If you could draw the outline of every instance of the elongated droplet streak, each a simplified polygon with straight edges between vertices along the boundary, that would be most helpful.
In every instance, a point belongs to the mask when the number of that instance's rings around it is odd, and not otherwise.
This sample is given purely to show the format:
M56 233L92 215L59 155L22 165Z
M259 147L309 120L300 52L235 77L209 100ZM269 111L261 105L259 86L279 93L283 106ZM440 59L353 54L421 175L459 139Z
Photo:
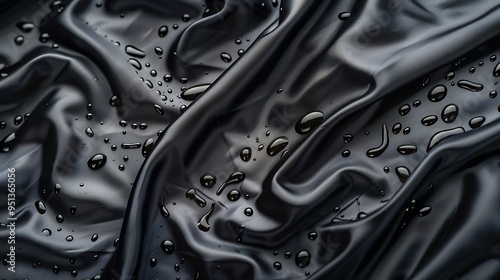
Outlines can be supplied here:
M367 156L372 158L380 156L387 148L389 144L388 131L386 124L383 124L382 129L382 142L380 146L376 148L371 149L366 152Z
M141 147L141 143L122 143L121 146L123 149L134 149L139 148Z
M210 225L208 222L208 221L214 210L215 204L216 204L214 200L211 205L211 207L208 212L201 217L197 224L199 229L206 232L207 231L210 229Z
M129 45L125 47L125 51L128 55L139 58L144 58L146 56L145 52L133 46Z
M169 218L170 214L168 210L164 204L160 199L158 202L158 206L160 209L161 214L166 218Z
M183 92L181 94L181 98L184 98L182 99L190 101L194 100L207 89L210 85L211 84L203 84L205 85L200 85L192 87L187 89Z
M231 174L225 182L223 182L216 192L216 195L219 196L224 190L227 186L228 185L242 182L245 178L245 174L243 172L237 171Z
M399 179L403 184L411 174L408 168L407 168L403 166L400 166L396 168L396 173Z
M14 132L13 132L0 141L0 152L4 152L2 153L8 152L11 150L14 143L16 137Z
M495 67L493 73L494 76L496 77L500 76L500 61Z
M465 132L464 128L462 127L457 127L447 130L445 130L438 132L432 136L428 144L427 148L427 152L428 152L437 144L444 139L451 136L459 134Z
M195 189L191 188L186 193L186 198L191 199L189 200L193 200L201 207L205 207L206 205L206 201L201 196L197 194Z
M145 140L142 150L142 154L145 159L149 154L152 149L153 146L155 142L154 139L150 139L152 138Z
M457 84L458 87L474 92L478 92L482 90L484 88L482 84L481 84L466 80L460 80Z
M417 147L413 145L409 145L408 144L404 145L400 145L397 149L397 151L401 154L407 155L408 154L412 154L417 152Z
M288 145L289 141L287 137L283 136L281 136L272 141L267 148L267 154L270 156L274 156L280 152Z

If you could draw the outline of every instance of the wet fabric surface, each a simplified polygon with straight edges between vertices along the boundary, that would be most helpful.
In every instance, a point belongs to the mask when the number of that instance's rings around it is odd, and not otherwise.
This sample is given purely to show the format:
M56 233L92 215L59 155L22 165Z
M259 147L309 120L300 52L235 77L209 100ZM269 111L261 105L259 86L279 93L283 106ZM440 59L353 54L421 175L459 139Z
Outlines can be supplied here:
M0 278L18 279L499 279L500 244L499 133L499 37L500 13L497 1L277 1L273 0L79 1L21 1L0 1L0 251L1 255Z

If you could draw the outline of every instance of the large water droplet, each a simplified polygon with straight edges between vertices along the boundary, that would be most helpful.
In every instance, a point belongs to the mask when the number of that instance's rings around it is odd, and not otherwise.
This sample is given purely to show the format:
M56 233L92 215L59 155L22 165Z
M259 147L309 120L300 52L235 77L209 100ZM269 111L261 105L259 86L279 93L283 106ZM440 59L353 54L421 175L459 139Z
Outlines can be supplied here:
M207 231L210 229L210 225L208 222L208 221L214 210L215 204L217 204L213 201L211 205L211 207L208 212L201 217L197 224L199 229L206 232Z
M481 84L466 80L461 80L457 82L457 86L464 89L474 92L478 92L480 91L484 88Z
M161 247L163 251L167 254L172 254L175 248L174 242L170 240L165 240L161 243Z
M144 143L142 150L142 154L145 159L148 155L149 155L151 150L154 145L155 142L154 139L148 138Z
M181 98L184 98L182 99L190 101L194 100L210 86L210 84L203 84L205 85L200 85L192 87L187 89L183 92L181 94Z
M410 112L411 108L409 104L406 104L402 105L399 109L399 111L400 115L404 116L408 114Z
M252 151L250 147L244 147L240 152L240 157L243 161L247 162L251 159L252 153Z
M323 112L318 111L314 111L305 115L298 120L295 126L295 131L300 134L306 134L310 132L320 125L323 120L324 116Z
M98 153L90 158L87 163L89 168L93 170L96 170L102 168L105 164L107 159L106 155L102 154L103 153Z
M307 267L310 263L311 259L311 254L306 250L302 250L296 254L295 261L297 266L301 268Z
M367 156L372 158L373 157L377 157L379 156L385 151L389 144L388 130L386 124L383 124L382 129L382 142L380 146L376 148L371 149L366 152Z
M474 129L480 127L485 122L485 118L481 116L480 116L472 118L469 122L469 126Z
M37 200L35 203L35 207L39 213L43 215L45 212L46 214L46 207L44 203L40 200Z
M457 117L459 112L459 108L454 104L448 104L443 110L441 116L442 120L447 123L451 123L455 121Z
M234 184L242 182L245 178L245 174L243 172L237 171L231 174L225 182L223 182L221 186L217 189L216 194L218 196L223 192L227 185Z
M145 52L133 46L129 45L128 44L125 48L125 51L128 55L139 58L144 58L146 56Z
M164 26L161 26L158 31L158 32L159 37L163 37L161 38L165 37L168 33L168 28L165 24Z
M200 182L203 187L210 188L214 186L217 180L216 179L215 175L208 173L204 173L200 178Z
M433 102L437 102L441 101L445 98L447 94L447 90L446 86L442 85L437 85L428 92L428 99Z
M425 126L430 126L436 123L438 119L439 118L435 115L430 115L428 116L427 116L423 118L422 117L421 123Z
M427 152L428 152L436 145L441 141L446 138L451 136L465 132L464 128L462 127L457 127L448 130L444 130L437 133L433 135L429 141L427 148Z
M270 143L267 148L267 154L270 156L274 156L280 152L288 145L289 141L287 137L283 136L277 138Z
M206 205L206 201L201 196L197 194L195 189L191 188L186 193L186 198L191 199L189 200L193 200L201 207L205 207Z
M409 169L403 166L400 166L396 168L396 173L399 179L402 183L404 183L410 175L410 173Z
M4 152L2 153L9 152L12 148L16 137L14 132L12 132L12 133L8 135L0 141L0 152Z
M397 151L401 154L407 155L408 154L412 154L417 152L417 147L413 145L409 145L408 144L404 145L400 145L397 149Z

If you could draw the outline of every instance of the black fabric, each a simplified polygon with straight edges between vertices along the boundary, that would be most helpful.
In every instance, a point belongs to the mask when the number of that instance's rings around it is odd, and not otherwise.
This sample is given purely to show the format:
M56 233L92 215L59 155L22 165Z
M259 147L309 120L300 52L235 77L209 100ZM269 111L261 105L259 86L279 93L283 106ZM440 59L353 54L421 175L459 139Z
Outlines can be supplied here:
M500 72L500 13L498 1L405 1L221 0L21 1L0 1L0 122L0 214L0 253L4 262L0 274L5 279L436 279L500 279L499 169L500 109L497 95ZM15 218L15 273L10 269L9 218ZM15 173L15 210L8 214L8 175Z

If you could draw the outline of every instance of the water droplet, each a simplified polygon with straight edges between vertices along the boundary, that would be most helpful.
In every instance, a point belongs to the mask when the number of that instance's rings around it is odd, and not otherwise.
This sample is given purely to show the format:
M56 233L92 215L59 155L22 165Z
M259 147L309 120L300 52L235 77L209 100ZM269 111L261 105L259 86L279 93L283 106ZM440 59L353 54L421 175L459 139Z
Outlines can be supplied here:
M17 126L21 124L23 120L23 117L21 115L17 115L14 119L14 125Z
M160 211L163 217L168 218L169 218L170 214L165 205L160 201L159 200L158 205L160 209Z
M347 20L351 15L351 13L349 12L343 12L339 14L338 17L341 20Z
M286 259L290 259L292 255L290 251L286 251L284 254L284 256Z
M139 144L138 142L136 143L122 143L121 146L123 149L133 149L140 148L142 146L140 142Z
M437 102L441 101L445 98L447 94L447 90L446 86L442 85L437 85L428 92L428 99L433 102Z
M403 166L400 166L395 169L397 170L395 170L398 177L401 182L404 183L410 175L410 173L409 169Z
M60 184L55 184L54 189L54 193L57 195L60 193L61 189L62 188Z
M409 145L408 144L404 145L400 145L397 149L397 151L401 154L407 155L408 154L412 154L417 152L417 147L413 145Z
M46 236L51 236L52 232L50 229L46 228L45 227L42 231L42 235L43 234Z
M207 231L210 229L210 225L208 222L208 220L212 214L214 210L216 202L215 204L214 200L211 205L211 207L208 212L201 217L197 224L199 229L206 232Z
M475 73L475 69L476 71L475 67L470 67L469 70L470 75L471 74Z
M496 98L497 96L497 91L493 90L489 93L489 97L492 98Z
M111 147L112 152L113 151L116 151L117 147L114 143Z
M423 78L422 81L422 87L426 87L430 82L430 78L427 76Z
M251 159L252 153L252 151L250 147L244 147L240 152L240 157L243 161L247 162Z
M0 152L4 152L2 153L8 152L11 150L15 141L15 134L13 131L12 133L3 138L0 142Z
M428 215L431 211L432 210L431 206L427 206L429 205L423 207L418 211L417 215L421 217Z
M181 93L181 98L184 98L182 99L190 101L194 100L210 86L210 84L205 84L203 85L195 86L188 89Z
M384 123L382 127L382 141L380 146L369 150L366 153L367 156L371 158L380 156L387 148L389 144L388 130L386 124Z
M412 130L408 127L407 127L403 129L403 133L404 135L408 135L411 131Z
M45 43L49 41L48 40L50 39L50 37L48 33L43 33L39 36L39 40L41 43Z
M188 14L184 14L182 17L182 19L184 22L188 22L190 19L190 15Z
M150 267L155 267L157 264L157 260L155 258L151 258L150 261Z
M202 186L208 188L212 188L215 184L217 180L216 179L215 175L208 173L204 173L200 178L200 182Z
M245 178L245 174L243 172L237 171L231 174L226 181L222 183L220 187L217 189L216 194L218 196L223 192L227 185L234 184L242 182Z
M227 63L230 63L232 59L232 58L228 53L222 52L220 56L223 61Z
M473 129L477 128L481 126L482 126L485 121L485 118L481 116L480 116L472 118L469 122L469 126Z
M159 37L163 38L164 37L167 35L168 31L168 27L164 25L165 26L161 26L158 31L158 33Z
M116 106L120 106L121 104L121 100L117 97L119 96L114 95L110 98L109 103L110 105L114 107Z
M495 67L493 71L493 75L496 77L500 76L500 61ZM496 60L496 57L495 58Z
M129 45L128 44L125 48L125 51L128 55L139 58L144 58L146 56L145 52L133 46Z
M445 77L446 80L450 80L454 78L455 77L455 73L453 72L449 72Z
M401 116L405 116L406 115L410 112L411 108L409 104L406 104L402 105L399 109L399 113Z
M161 243L161 247L163 251L167 254L172 254L175 248L174 242L170 240L165 240Z
M61 215L57 215L56 217L56 221L60 223L63 223L64 221L64 217Z
M24 43L24 37L20 35L18 36L14 39L16 45L20 46L21 45Z
M451 136L465 132L464 128L460 127L450 129L441 131L433 135L429 141L427 148L427 152L428 152L437 144L444 139Z
M262 145L261 143L258 147L258 151L261 151L264 147L263 143Z
M70 214L73 215L75 214L77 209L76 206L71 206L70 209Z
M353 137L353 135L351 134L345 134L343 137L344 142L347 143L351 141L352 141Z
M237 190L230 190L232 191L228 192L227 197L230 201L235 201L239 199L240 197L240 192Z
M289 142L287 137L283 136L277 138L270 143L267 148L267 154L270 156L274 156L280 152L287 146Z
M156 54L160 56L161 55L163 54L163 49L161 47L157 46L154 50Z
M121 163L118 167L118 168L120 171L124 171L125 170L125 166L122 164Z
M195 189L192 188L188 190L185 195L187 196L185 197L191 200L193 200L201 207L205 207L206 205L206 200L202 198L202 197L197 194Z
M253 209L249 207L247 207L246 209L245 207L244 214L247 216L252 216L253 214Z
M133 58L129 58L128 62L135 68L138 70L141 70L142 68L142 67L141 63L137 60Z
M484 87L481 84L466 80L461 80L457 82L457 86L464 89L474 92L478 92L482 90L483 90Z
M308 235L308 238L313 241L314 240L316 240L317 236L318 236L316 232L312 231L314 232L310 232Z
M85 130L86 135L89 137L93 137L94 135L94 134L93 130L89 127Z
M310 132L320 125L324 118L324 114L322 112L318 111L315 111L308 113L301 117L297 122L295 126L295 131L300 134L306 134Z
M148 138L144 143L142 150L142 154L145 159L150 153L153 147L155 142L154 139Z
M348 150L344 150L343 152L342 150L342 154L341 152L342 157L349 157L350 155L350 151Z
M496 57L497 59L496 55L492 55L490 58L491 63L492 62L496 61Z
M0 129L5 129L7 124L5 121L1 121L0 124Z
M394 125L392 129L393 134L397 134L401 131L402 127L401 123L398 123L394 124Z
M390 170L388 166L384 166L383 171L386 173L388 173Z
M106 155L102 154L103 153L98 153L90 158L87 163L89 168L93 170L97 170L101 168L105 165L107 159Z
M419 100L415 100L413 103L413 107L417 108L418 107L421 105L421 101Z
M280 270L281 270L282 266L280 262L274 262L273 266L275 268L273 269Z
M296 265L301 268L307 267L310 263L311 259L311 257L310 253L306 250L302 250L296 254L295 261Z
M427 116L423 118L422 117L421 123L425 126L430 126L436 123L438 119L439 118L435 115L430 115L428 116Z
M451 123L455 121L457 117L459 112L459 108L454 104L448 104L443 110L441 116L442 120L447 123Z
M44 203L42 201L38 200L35 203L35 207L38 212L43 215L44 214L46 213L46 207Z
M99 235L95 234L91 236L91 241L93 242L97 241L98 237L98 236Z

